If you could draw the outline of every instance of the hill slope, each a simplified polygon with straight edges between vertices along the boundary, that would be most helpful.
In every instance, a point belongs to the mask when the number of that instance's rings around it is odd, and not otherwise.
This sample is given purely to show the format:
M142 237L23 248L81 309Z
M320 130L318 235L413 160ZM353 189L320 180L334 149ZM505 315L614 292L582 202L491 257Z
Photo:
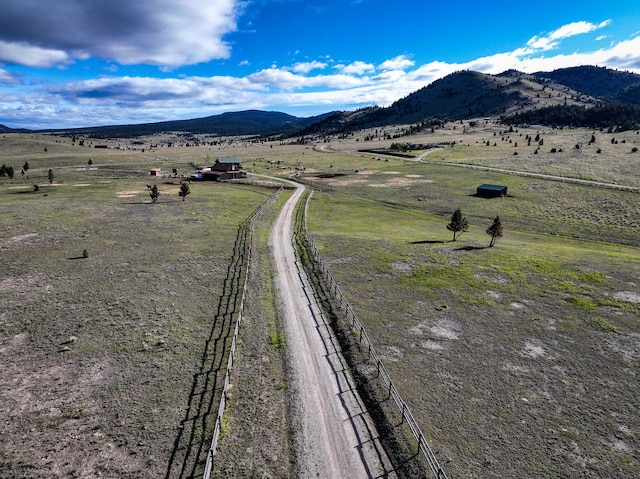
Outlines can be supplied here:
M624 103L640 104L640 75L633 73L615 70L603 67L591 66L578 66L546 72L538 72L533 75L542 81L548 79L583 93L603 100Z
M218 115L195 119L170 121L141 124L107 126L57 130L49 130L50 133L73 135L84 135L95 138L114 138L135 137L166 132L186 132L194 134L209 134L219 136L247 136L276 134L299 129L319 121L332 113L306 118L300 118L280 112L272 112L256 110L249 110L238 112L229 112Z
M29 132L29 130L25 129L16 129L10 128L2 124L0 124L0 133L22 133Z
M470 71L462 71L451 74L428 85L385 108L373 107L362 109L355 112L341 112L326 118L320 123L312 125L298 134L335 133L394 124L408 124L432 121L438 119L458 120L468 118L495 117L547 107L561 105L592 107L600 102L594 97L560 84L549 79L541 78L511 70L498 75L491 75Z

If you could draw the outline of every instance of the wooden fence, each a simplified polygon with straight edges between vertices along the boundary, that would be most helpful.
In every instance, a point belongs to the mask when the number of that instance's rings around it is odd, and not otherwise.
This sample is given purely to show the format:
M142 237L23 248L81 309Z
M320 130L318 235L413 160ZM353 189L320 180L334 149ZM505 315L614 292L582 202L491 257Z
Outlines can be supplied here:
M345 299L339 287L333 279L330 271L321 256L312 237L309 233L306 226L306 213L304 213L301 220L299 219L296 224L296 234L303 235L309 257L313 259L315 266L320 270L328 290L333 295L335 302L346 314L358 336L361 343L363 343L369 354L372 361L376 366L379 374L388 389L389 395L393 399L417 442L420 450L424 457L435 479L447 479L447 475L440 465L408 407L393 384L385 367L373 346L364 327L357 318L352 308ZM311 194L307 198L304 210L306 211Z
M244 267L244 279L240 303L238 310L232 342L228 359L221 399L219 405L211 443L208 451L203 478L209 479L211 472L220 434L224 412L225 411L231 371L232 370L242 316L251 261L252 232L254 224L254 220L260 216L264 211L268 207L272 204L284 188L280 188L275 192L257 209L252 214L249 218L242 223L239 229L241 234L245 229L246 234L237 235L246 239L243 246L246 259Z

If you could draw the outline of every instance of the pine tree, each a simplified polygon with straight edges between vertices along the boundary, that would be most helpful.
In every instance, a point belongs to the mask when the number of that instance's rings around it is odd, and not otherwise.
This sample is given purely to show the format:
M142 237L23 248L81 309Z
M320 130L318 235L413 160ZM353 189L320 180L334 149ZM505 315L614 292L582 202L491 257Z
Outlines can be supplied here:
M447 229L453 232L453 241L456 241L457 235L462 233L468 231L468 221L463 217L460 209L458 209L452 214L451 221L447 226Z
M47 175L49 183L52 184L54 179L54 174L52 169L49 169L48 171L48 175Z
M153 203L156 203L158 198L160 194L156 185L153 185L150 190L150 196Z
M182 197L183 201L185 201L186 197L186 196L190 194L190 189L188 184L186 183L182 183L180 187L180 189L179 196Z
M486 231L487 234L491 236L491 241L490 239L489 247L493 247L495 245L497 238L502 237L503 235L503 227L500 220L499 216L496 216L493 221L493 223Z

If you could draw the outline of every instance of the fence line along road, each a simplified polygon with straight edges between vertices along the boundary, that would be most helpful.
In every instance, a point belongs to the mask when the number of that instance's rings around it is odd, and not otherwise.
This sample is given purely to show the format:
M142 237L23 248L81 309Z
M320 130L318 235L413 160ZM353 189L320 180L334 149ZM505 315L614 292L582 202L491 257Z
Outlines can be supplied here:
M306 212L311 194L307 198L304 209L303 218L296 226L296 234L301 234L312 254L315 265L319 267L324 279L336 301L345 312L353 327L358 333L361 343L363 343L370 355L371 359L375 364L380 375L388 389L389 394L393 399L417 442L420 450L426 461L435 479L449 479L442 468L408 407L393 384L385 367L375 350L362 323L358 320L352 308L345 299L338 285L334 280L306 226Z
M282 187L275 192L241 224L239 231L246 230L248 234L243 236L247 238L244 247L247 260L245 264L245 270L241 298L236 321L233 338L227 363L223 389L215 424L211 444L208 450L203 479L209 479L213 465L213 462L217 448L224 412L226 407L227 395L230 382L230 374L232 369L242 316L248 280L251 261L251 244L252 246L254 220L258 218L264 211L268 207L274 202L278 195L283 191Z

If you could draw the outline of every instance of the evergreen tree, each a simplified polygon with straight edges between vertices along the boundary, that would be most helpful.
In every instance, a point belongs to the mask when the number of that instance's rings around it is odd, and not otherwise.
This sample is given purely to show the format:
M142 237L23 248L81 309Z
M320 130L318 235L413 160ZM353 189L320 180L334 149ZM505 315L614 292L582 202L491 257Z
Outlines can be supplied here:
M493 247L495 244L498 238L503 236L503 227L500 220L499 216L496 216L493 221L493 223L486 231L487 234L491 236L491 241L490 239L489 247Z
M14 170L12 166L8 166L8 168L4 163L0 168L0 177L8 176L11 180L13 178L14 174Z
M160 194L156 185L153 185L150 190L150 196L153 203L156 203L158 198Z
M180 189L179 196L182 197L183 201L185 201L186 197L186 196L190 194L190 188L188 184L186 183L182 183L180 187Z
M54 176L53 170L49 168L47 177L50 184L54 183L53 182Z
M452 214L451 221L447 226L447 229L453 232L453 241L456 241L457 235L462 233L468 231L468 221L463 217L460 209L458 209Z

